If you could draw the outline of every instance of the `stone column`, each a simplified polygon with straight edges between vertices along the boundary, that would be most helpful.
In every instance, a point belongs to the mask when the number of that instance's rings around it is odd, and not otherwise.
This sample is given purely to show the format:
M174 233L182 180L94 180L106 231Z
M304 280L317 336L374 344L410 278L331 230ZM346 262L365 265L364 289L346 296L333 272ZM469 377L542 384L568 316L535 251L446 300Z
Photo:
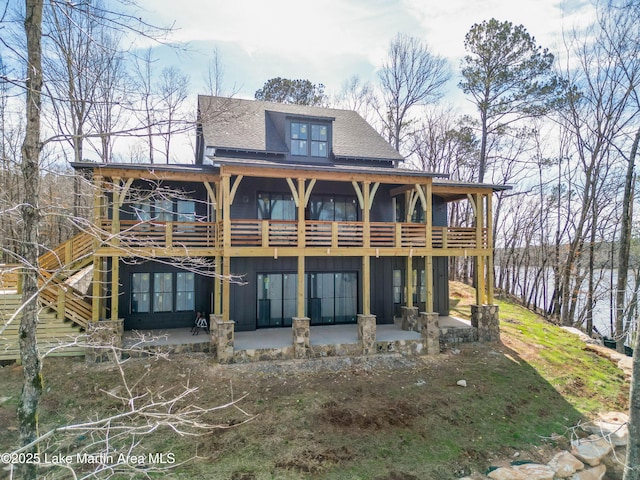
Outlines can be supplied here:
M432 313L420 312L420 325L423 344L427 354L432 355L439 354L440 350L440 335L438 319L438 313Z
M89 346L85 349L85 361L89 363L97 363L120 360L122 351L124 323L123 319L93 322L88 323L86 331Z
M411 307L401 306L402 316L402 330L411 331L419 331L418 312L418 307Z
M362 348L362 354L367 355L376 354L376 315L357 314L358 338Z
M235 322L231 320L229 321L217 321L216 329L217 331L217 353L218 363L225 364L233 363L234 357L234 328Z
M481 342L496 342L500 340L499 315L499 306L494 304L488 305L471 305L471 323L473 327L477 328L478 332L478 340Z
M299 359L308 358L310 350L310 318L306 317L292 317L292 341L294 354L294 358Z
M209 352L214 358L217 357L218 337L218 323L223 321L222 315L218 314L210 314L209 319L210 343L210 348Z

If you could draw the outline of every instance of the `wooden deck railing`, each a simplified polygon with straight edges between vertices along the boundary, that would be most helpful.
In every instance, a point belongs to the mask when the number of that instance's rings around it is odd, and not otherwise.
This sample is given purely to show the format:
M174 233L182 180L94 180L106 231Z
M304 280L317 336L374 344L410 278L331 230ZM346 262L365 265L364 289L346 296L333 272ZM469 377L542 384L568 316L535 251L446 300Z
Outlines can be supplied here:
M138 223L130 221L121 221L121 232L116 241L124 248L128 247L135 248L145 247L158 248L222 248L224 239L223 222L208 223L198 222L166 222ZM230 247L298 247L298 221L279 220L231 219ZM338 222L306 220L304 224L305 247L364 247L364 222ZM374 248L417 248L426 246L426 224L385 222L371 222L369 229L370 246ZM443 227L432 227L432 248L457 249L487 248L487 232L484 228L481 236L481 244L477 246L477 233L475 228ZM109 221L103 223L103 227L107 232L112 229Z
M83 265L88 265L92 260L93 242L94 238L92 235L82 232L53 249L46 252L39 257L39 264L40 268L50 273L59 273L66 270L71 272L75 271Z

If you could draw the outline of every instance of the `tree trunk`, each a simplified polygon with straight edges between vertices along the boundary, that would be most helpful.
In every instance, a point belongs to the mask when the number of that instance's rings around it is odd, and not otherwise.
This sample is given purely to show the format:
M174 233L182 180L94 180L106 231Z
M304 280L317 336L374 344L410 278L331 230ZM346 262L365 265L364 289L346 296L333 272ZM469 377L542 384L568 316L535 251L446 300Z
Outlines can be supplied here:
M621 221L621 230L620 243L618 253L618 264L617 268L618 272L616 298L616 330L615 334L617 351L623 353L626 336L624 329L625 297L627 286L627 279L629 264L631 238L633 189L634 169L635 158L640 140L640 129L637 130L632 147L625 179L625 187L623 201L623 209Z
M36 342L36 330L38 318L38 305L37 301L38 285L38 227L40 214L38 205L39 173L39 159L42 146L40 139L40 121L42 78L41 48L43 0L26 0L26 8L24 26L26 34L28 58L26 88L26 125L24 141L22 147L23 200L21 211L23 225L22 234L22 256L25 263L22 301L25 303L19 331L19 341L21 360L23 367L23 386L18 409L18 418L21 444L26 445L32 442L38 435L37 409L42 389L41 364ZM25 479L37 479L37 465L33 463L21 463L19 469L20 476Z
M628 426L629 436L627 450L626 465L623 480L640 480L640 334L637 330L635 340L633 360L633 370L631 382L630 393L629 421Z

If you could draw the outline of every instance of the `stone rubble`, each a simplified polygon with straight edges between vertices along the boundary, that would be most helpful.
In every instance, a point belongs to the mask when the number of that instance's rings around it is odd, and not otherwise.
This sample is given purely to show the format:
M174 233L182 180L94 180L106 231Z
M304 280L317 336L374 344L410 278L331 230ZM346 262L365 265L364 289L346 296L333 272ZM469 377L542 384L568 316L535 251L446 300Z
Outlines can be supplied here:
M475 473L459 480L555 480L559 479L578 480L602 480L605 476L607 469L604 463L610 453L615 453L615 447L621 447L626 445L628 438L627 424L628 418L626 414L619 412L611 412L600 415L599 419L580 426L586 433L591 433L588 437L571 441L571 452L565 451L558 452L547 464L513 462L510 466L495 468L485 475Z

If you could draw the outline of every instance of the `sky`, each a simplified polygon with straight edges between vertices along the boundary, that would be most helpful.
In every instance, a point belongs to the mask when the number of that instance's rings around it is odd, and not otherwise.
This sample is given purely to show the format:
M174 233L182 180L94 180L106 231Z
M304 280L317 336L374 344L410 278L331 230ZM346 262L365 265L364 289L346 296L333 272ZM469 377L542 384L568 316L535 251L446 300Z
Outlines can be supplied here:
M569 30L594 14L589 0L197 0L138 0L145 18L152 23L175 26L171 41L188 43L187 52L157 46L153 51L163 66L177 66L190 76L192 96L205 92L204 76L214 48L218 49L224 72L223 88L241 98L253 98L254 93L269 79L274 77L301 78L324 84L328 94L338 93L344 81L356 74L363 80L376 81L377 73L392 38L399 32L420 38L428 44L431 51L448 59L453 75L446 94L447 100L454 105L466 101L458 88L460 62L464 54L464 37L472 25L491 18L524 25L540 45L554 51L562 44L562 30Z

